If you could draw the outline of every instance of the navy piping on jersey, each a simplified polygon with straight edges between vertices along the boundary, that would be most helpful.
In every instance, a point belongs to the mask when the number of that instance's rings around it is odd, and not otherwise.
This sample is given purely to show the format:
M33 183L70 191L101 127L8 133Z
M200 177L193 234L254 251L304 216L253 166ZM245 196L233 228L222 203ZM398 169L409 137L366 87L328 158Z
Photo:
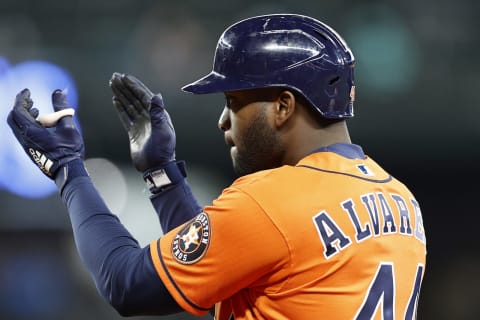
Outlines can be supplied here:
M165 264L161 253L160 246L160 241L157 241L157 253L160 259L162 266L165 271L165 272L169 279L176 289L187 303L191 306L197 309L204 311L208 311L211 309L209 308L204 308L197 305L188 299L183 292L177 285L170 273L168 271Z
M323 169L311 166L305 165L298 165L295 167L301 167L318 171L335 174L343 175L359 179L370 182L379 183L385 183L389 182L394 178L390 175L385 179L380 180L367 178L359 176L352 174L336 171Z

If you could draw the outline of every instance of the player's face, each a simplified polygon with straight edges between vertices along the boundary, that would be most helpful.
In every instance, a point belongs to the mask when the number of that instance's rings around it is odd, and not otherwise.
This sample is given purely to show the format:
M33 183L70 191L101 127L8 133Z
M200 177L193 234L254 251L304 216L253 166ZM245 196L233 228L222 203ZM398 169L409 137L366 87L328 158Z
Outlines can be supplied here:
M219 128L224 132L226 144L231 147L230 152L235 172L241 176L261 170L268 169L280 166L283 153L283 148L277 132L273 124L273 115L271 111L274 106L277 90L271 89L258 89L229 92L225 93L226 101L226 105L219 120Z

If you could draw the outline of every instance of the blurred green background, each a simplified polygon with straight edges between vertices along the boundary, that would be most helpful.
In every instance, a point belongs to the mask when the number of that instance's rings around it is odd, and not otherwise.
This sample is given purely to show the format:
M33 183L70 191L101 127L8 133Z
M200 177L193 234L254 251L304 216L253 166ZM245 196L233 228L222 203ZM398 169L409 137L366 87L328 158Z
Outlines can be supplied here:
M88 167L106 201L143 245L160 236L161 231L139 174L131 170L127 138L113 109L108 81L114 71L134 74L155 91L162 92L177 131L177 158L186 160L189 168L189 181L202 204L210 203L234 178L227 149L216 124L224 103L222 95L194 96L181 92L180 88L210 71L216 41L225 28L238 20L260 14L288 12L313 16L332 26L347 40L357 59L356 76L357 98L355 109L356 117L349 122L353 142L362 145L365 151L391 173L409 186L421 204L427 237L428 262L419 304L418 319L480 319L477 289L480 285L480 271L478 200L480 171L478 167L480 155L479 97L480 2L474 0L332 1L232 1L144 1L122 0L110 1L0 0L0 81L2 72L26 61L39 60L54 64L69 72L78 91L78 114L86 144ZM65 209L55 192L43 197L26 198L11 191L7 186L17 182L26 190L38 187L16 178L10 150L14 141L4 120L16 93L0 82L0 174L4 176L0 183L0 319L120 319L113 309L100 299L76 253ZM159 319L191 319L183 314Z

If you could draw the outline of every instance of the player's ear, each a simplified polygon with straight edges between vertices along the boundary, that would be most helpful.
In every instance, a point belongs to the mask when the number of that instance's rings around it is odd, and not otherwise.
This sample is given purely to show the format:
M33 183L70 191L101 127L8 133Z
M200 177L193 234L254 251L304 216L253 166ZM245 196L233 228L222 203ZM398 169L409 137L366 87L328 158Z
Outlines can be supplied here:
M277 127L280 127L286 123L288 119L290 119L294 112L295 111L296 101L295 95L289 90L284 90L279 93L276 101L275 116L275 123Z

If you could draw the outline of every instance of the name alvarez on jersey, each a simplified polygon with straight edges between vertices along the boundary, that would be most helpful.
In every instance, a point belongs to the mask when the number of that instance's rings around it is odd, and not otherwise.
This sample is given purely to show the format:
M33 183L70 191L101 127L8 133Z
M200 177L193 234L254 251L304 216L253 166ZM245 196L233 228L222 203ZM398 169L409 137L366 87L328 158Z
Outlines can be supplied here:
M338 204L348 215L355 231L354 242L359 243L373 237L385 236L389 235L398 234L410 237L414 237L425 245L426 240L421 212L418 202L413 198L408 199L413 209L413 215L407 204L407 200L397 194L387 194L396 203L394 208L388 203L386 194L382 192L363 194L355 201L350 198ZM323 210L312 218L314 224L325 249L323 253L327 260L350 245L352 241L329 214L327 210ZM365 209L368 213L369 219L362 221L357 211ZM414 217L413 222L411 217Z

